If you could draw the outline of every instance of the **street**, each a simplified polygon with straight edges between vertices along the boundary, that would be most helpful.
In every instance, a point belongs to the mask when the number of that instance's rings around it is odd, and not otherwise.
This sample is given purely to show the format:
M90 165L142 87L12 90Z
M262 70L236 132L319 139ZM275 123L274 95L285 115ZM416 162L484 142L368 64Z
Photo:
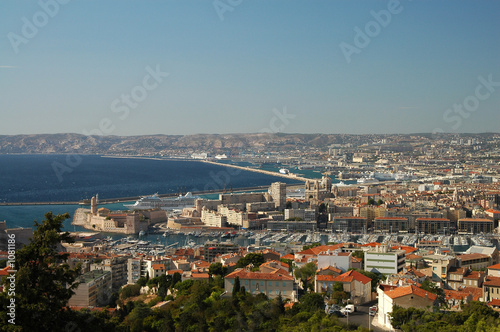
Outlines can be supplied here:
M349 314L349 317L342 317L338 319L343 323L347 323L347 322L362 326L362 327L369 328L369 319L371 320L376 318L376 316L369 316L369 307L377 304L377 301L373 301L363 305L357 306L356 305L357 311L352 314ZM381 332L386 331L379 327L375 327L371 323L370 329L376 332Z

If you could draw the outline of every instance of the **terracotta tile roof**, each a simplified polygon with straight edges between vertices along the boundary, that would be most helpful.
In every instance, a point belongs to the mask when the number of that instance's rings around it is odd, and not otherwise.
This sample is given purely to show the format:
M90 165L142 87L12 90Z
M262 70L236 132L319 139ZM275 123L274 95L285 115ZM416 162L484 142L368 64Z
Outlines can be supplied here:
M430 300L434 301L437 299L437 295L412 285L408 285L410 286L402 286L385 292L386 295L393 299L405 296L412 294L426 299L426 295Z
M352 277L355 280L360 282L364 284L366 284L372 281L372 279L354 270L351 270L339 276L340 277L344 276L348 277Z
M500 287L500 277L496 277L488 276L484 282L483 284L484 286L495 287Z
M338 280L334 280L338 277L335 275L316 275L316 280L319 281L325 281L334 282Z
M152 267L153 270L165 270L165 265L163 264L153 264Z
M407 221L408 219L409 218L395 217L378 217L373 220L392 220L403 221Z
M424 257L419 255L413 254L408 254L406 255L406 259L407 261L414 260L418 260L423 258Z
M500 306L500 299L494 299L492 300L486 304L489 306Z
M338 276L326 275L318 275L317 278L318 281L332 281L344 283L350 283L354 281L355 280L364 284L366 284L372 280L371 278L367 277L360 273L354 270L352 270Z
M492 265L487 268L489 269L500 270L500 264L494 264L496 265Z
M351 259L353 263L361 263L362 261L362 259L361 258L353 257L351 258L353 259Z
M417 248L409 246L392 246L391 249L398 250L403 250L408 254L418 250Z
M450 221L450 219L444 218L429 218L419 217L421 218L417 218L416 221L420 221L418 220L425 221Z
M1 270L0 271L0 276L7 276L10 274L7 271L9 270L10 266L7 266Z
M456 256L462 260L462 264L465 261L480 259L489 258L489 256L484 254L476 253L472 253L470 254L466 254Z
M170 270L166 271L167 275L174 275L176 272L182 275L183 274L183 270L178 269L176 270Z
M278 273L269 273L251 272L247 270L243 269L239 269L229 274L224 278L227 279L233 279L237 276L241 279L245 279L274 280L283 280L283 281L287 280L291 281L295 279L291 276Z
M465 287L458 290L463 291L471 294L473 298L473 301L477 301L483 296L483 292L482 288L476 287Z
M207 273L192 273L191 276L192 279L209 279L209 274Z
M471 271L470 273L465 276L464 275L464 279L473 279L478 280L484 276L484 272L475 271Z
M443 292L444 290L445 299L447 300L451 299L458 300L462 300L467 298L470 294L467 292L462 291L450 290L444 289Z
M328 272L333 272L339 274L343 273L341 272L343 271L337 268L332 266L328 266L318 270L317 273Z
M382 245L380 244L382 243L374 242L370 242L372 243L367 243L362 245L362 247L374 247Z
M294 259L294 255L292 254L289 254L282 256L282 260L283 259L293 260Z
M311 248L308 249L297 253L297 254L306 255L312 255L316 256L320 253L324 251L328 251L328 250L332 251L340 248L344 245L342 244L337 244L335 245L324 245Z

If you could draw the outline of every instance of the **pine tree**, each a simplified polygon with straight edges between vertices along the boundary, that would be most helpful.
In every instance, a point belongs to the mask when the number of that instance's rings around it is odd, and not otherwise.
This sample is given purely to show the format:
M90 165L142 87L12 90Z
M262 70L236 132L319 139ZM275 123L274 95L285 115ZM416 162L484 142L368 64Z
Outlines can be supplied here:
M67 213L55 216L50 212L45 215L45 219L40 224L35 221L36 228L30 243L16 252L15 267L17 271L15 275L15 303L16 327L23 331L64 331L67 324L71 324L72 316L71 312L65 309L68 301L74 293L74 290L77 286L76 280L80 272L80 266L71 269L66 262L68 253L58 253L57 246L63 241L70 243L73 241L68 232L62 233L63 221L71 216ZM7 293L1 293L0 298L0 305L4 305L7 301L11 301ZM3 312L0 316L0 325L7 326L6 316Z

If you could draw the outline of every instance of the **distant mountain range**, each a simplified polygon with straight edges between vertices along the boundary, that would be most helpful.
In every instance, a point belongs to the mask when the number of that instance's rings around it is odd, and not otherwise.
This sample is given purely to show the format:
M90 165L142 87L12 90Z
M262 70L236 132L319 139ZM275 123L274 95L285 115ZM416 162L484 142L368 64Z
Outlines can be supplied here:
M390 135L358 135L336 134L285 134L281 133L273 134L260 133L254 134L207 134L185 135L153 135L131 136L88 136L80 134L67 133L63 134L4 135L0 136L0 154L22 153L31 154L71 153L88 154L162 154L175 152L204 151L228 151L246 149L252 149L259 150L273 148L293 149L302 147L325 148L334 144L350 144L354 146L384 138L390 138L393 144L409 143L414 140L431 138L432 134ZM461 136L468 135L479 137L484 135L488 136L493 134L461 134ZM457 134L444 134L453 136Z

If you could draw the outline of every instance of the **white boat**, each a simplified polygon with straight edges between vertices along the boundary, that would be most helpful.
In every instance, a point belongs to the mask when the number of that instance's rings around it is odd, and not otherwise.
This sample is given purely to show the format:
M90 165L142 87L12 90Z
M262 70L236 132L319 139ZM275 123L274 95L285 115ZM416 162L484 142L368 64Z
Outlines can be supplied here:
M289 170L285 168L283 168L279 170L279 173L284 174L289 174Z
M200 198L197 196L193 196L191 192L189 192L185 195L180 195L175 198L160 198L157 193L150 196L146 196L142 197L137 201L133 204L129 204L123 205L130 210L143 210L160 208L164 210L170 211L175 210L181 210L188 207L193 207L195 203L195 200Z

